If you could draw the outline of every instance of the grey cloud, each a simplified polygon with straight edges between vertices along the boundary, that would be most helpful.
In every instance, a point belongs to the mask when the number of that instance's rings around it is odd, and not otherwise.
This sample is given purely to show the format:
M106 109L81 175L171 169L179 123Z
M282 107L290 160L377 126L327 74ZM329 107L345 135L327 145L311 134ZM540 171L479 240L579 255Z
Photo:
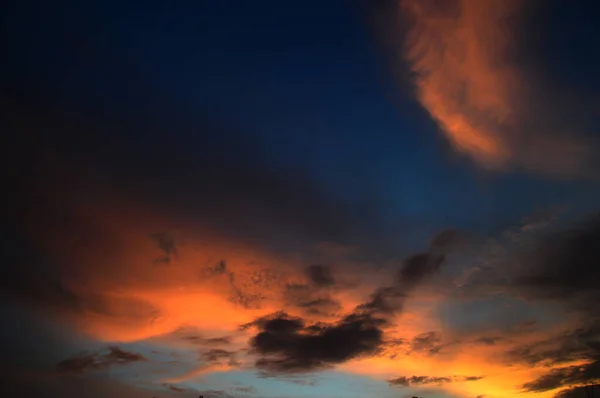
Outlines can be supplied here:
M335 280L332 272L329 266L322 265L312 265L306 268L306 272L308 277L311 282L320 287L331 286L335 284Z
M175 385L167 383L164 383L163 386L169 390L174 392L181 393L186 392L187 390L187 389L175 386Z
M427 352L431 354L436 354L440 351L443 346L442 341L442 337L440 333L433 331L416 335L411 341L411 350L419 352Z
M458 382L462 382L475 381L485 378L481 376L448 376L444 377L426 376L413 376L409 377L403 376L394 379L388 380L388 384L395 386L405 387L421 385L436 384L441 384Z
M163 252L164 256L156 259L156 262L168 264L172 261L172 259L178 255L178 251L176 246L175 241L172 235L166 232L160 232L151 235L150 237L155 241L158 248Z
M69 373L79 373L91 370L99 370L108 368L115 365L124 365L137 362L146 361L146 358L140 354L126 351L114 346L108 348L108 352L103 354L97 353L85 353L72 358L66 359L57 364L57 368L60 372Z
M235 358L235 352L230 351L222 349L211 349L201 354L201 358L206 361L211 362L216 362L225 359L230 360Z
M600 385L587 385L589 386L584 386L571 388L563 390L556 394L553 398L590 398L596 391L600 391ZM589 394L592 393L592 395Z

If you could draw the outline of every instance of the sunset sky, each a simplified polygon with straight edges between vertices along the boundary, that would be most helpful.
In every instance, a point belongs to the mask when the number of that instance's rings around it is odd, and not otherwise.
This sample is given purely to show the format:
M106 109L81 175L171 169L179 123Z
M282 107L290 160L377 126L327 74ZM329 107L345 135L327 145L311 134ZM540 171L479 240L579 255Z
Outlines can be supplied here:
M586 398L585 385L600 383L600 6L593 0L366 0L67 1L14 0L0 8L3 191L5 196L0 273L0 392L2 397L119 398L411 398Z

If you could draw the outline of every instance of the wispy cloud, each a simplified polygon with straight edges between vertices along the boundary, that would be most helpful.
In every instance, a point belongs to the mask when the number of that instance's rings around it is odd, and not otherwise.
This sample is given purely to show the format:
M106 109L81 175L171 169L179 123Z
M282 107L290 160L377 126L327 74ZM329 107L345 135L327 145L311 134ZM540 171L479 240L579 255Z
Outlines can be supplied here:
M491 1L461 0L440 1L430 0L401 0L399 17L408 27L402 53L412 69L417 99L436 122L454 149L468 156L484 167L491 169L509 169L514 167L555 176L589 176L595 150L578 115L572 114L554 101L548 100L548 93L561 94L548 88L552 83L541 79L524 60L520 53L529 50L520 48L521 23L528 14L528 6L525 2L512 0L495 2ZM588 106L582 99L580 106Z

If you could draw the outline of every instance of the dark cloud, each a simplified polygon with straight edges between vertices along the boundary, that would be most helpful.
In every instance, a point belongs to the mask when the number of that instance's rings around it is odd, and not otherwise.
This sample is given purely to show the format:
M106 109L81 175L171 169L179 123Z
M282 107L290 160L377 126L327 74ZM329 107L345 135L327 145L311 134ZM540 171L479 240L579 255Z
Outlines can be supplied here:
M182 393L187 391L187 389L178 387L172 384L166 383L164 383L163 386L169 390L175 392Z
M600 239L600 216L595 215L577 223L567 229L544 237L527 258L529 267L524 268L508 289L528 299L545 300L562 304L566 309L577 314L581 321L579 326L563 333L513 349L508 354L508 361L517 361L532 365L542 364L554 367L537 379L524 384L523 389L530 391L546 391L564 387L569 387L596 382L600 377L600 315L597 304L600 300L600 285L596 282L600 277L600 271L596 265L600 260L600 251L597 243ZM564 366L575 361L585 363L577 366Z
M126 351L114 346L108 348L108 353L101 354L99 353L87 353L71 358L62 361L57 364L57 368L60 372L71 373L79 373L91 370L99 370L108 368L115 365L123 365L137 362L146 361L146 358L140 354Z
M280 372L297 372L314 370L328 367L359 356L375 354L383 344L383 332L381 328L385 325L385 321L374 317L368 314L352 314L345 317L335 324L317 324L307 326L302 319L291 317L284 313L279 313L260 319L244 327L256 326L259 332L251 339L250 345L261 357L256 362L256 366L267 371Z
M184 340L192 342L197 344L210 346L227 345L231 344L231 339L229 336L210 338L205 338L201 336L197 335L189 335L183 337Z
M526 383L521 387L528 391L545 391L563 387L569 387L582 384L590 384L600 379L600 324L593 327L581 328L531 344L517 348L509 353L509 360L521 361L530 365L541 364L554 367L536 380ZM576 361L583 362L585 364L574 366L559 366Z
M231 337L225 336L224 337L208 338L203 340L203 343L209 345L224 345L231 344Z
M169 265L173 258L177 256L178 252L175 242L174 238L170 234L166 232L161 232L159 233L155 233L150 236L156 243L157 247L163 252L164 256L155 260L158 262L161 262Z
M235 391L236 391L249 394L256 393L256 389L254 387L250 386L241 386L239 387L235 387Z
M401 310L407 295L397 286L391 286L387 287L382 287L377 289L371 296L369 301L359 306L359 309L380 314L392 314Z
M596 266L600 259L600 250L597 243L600 239L600 215L596 215L579 223L564 231L553 234L541 242L528 260L532 265L521 275L515 281L516 287L526 295L538 298L556 300L567 304L572 308L584 312L593 317L599 316L595 303L600 300L600 285L595 282L600 279L600 268Z
M202 359L208 362L216 362L225 359L230 360L235 358L235 352L229 351L222 349L211 349L201 354L201 359Z
M359 306L359 309L373 312L381 314L391 314L402 310L403 304L410 293L427 278L436 273L440 268L444 261L445 257L441 255L437 255L429 253L420 253L409 257L403 262L396 279L395 284L378 288L371 296L369 301Z
M387 317L400 311L408 293L412 291L428 277L438 271L445 257L426 253L421 253L410 257L403 262L393 286L377 288L368 302L358 305L354 312L344 317L336 323L323 323L308 325L300 318L296 318L280 312L241 326L242 330L255 326L259 332L250 340L250 345L261 357L256 362L256 366L267 371L280 372L293 372L314 370L331 366L362 355L372 355L378 353L386 343L383 338L384 328L388 323ZM306 285L288 285L286 294L292 297L297 306L307 305L311 307L315 305L331 304L329 299L306 300L314 291L313 287ZM437 353L441 348L441 338L434 332L415 337L411 345L414 350L428 350L432 353ZM324 267L310 270L312 282L320 287L333 282L333 278L325 277Z
M212 389L208 390L198 391L197 396L198 394L203 397L226 398L236 398L235 396L231 394L224 390L219 390Z
M390 385L405 387L416 385L440 384L456 382L461 382L476 381L484 378L481 376L449 376L445 377L423 376L413 376L409 377L403 376L395 379L387 380Z
M569 366L562 368L553 369L544 375L530 382L524 384L522 387L525 391L534 392L543 392L563 387L590 383L600 379L600 359L586 365L576 366Z
M309 284L300 284L294 283L285 285L284 296L286 303L300 309L304 310L307 315L316 315L331 316L336 314L341 308L341 304L336 300L331 297L329 287L333 286L335 282L329 267L320 265L314 265L306 268L306 274L311 283Z
M422 282L427 277L433 274L439 270L445 258L441 255L435 255L428 253L418 253L406 259L400 271L399 277L399 281L404 289L411 289L416 285Z
M454 229L445 229L437 234L431 239L430 244L431 249L445 250L444 251L453 249L467 243L468 239L466 235L462 232L458 230Z
M590 385L588 386L576 387L563 390L558 393L553 397L557 398L587 398L594 397L594 393L600 390L600 385Z
M440 333L433 331L416 335L411 341L410 345L412 351L423 352L427 352L431 354L437 354L444 347L442 337Z
M486 345L494 345L498 342L503 340L503 338L499 336L487 336L485 337L481 337L475 340L476 343L478 343Z
M337 301L330 298L320 298L314 300L303 302L298 303L298 307L305 308L307 314L312 315L321 315L328 316L335 315L342 308L341 304Z
M307 275L310 281L314 284L321 287L327 286L331 286L335 284L335 280L333 274L329 266L323 265L310 265L306 270Z

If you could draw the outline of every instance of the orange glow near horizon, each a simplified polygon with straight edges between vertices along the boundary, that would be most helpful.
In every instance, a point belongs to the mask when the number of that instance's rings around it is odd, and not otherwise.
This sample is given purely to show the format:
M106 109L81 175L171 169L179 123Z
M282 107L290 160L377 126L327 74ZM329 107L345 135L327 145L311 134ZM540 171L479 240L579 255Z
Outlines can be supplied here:
M253 331L240 331L238 327L261 316L282 310L314 322L332 322L366 300L375 287L361 285L330 292L343 305L336 318L302 314L297 308L286 307L283 296L286 283L302 283L306 278L302 271L304 265L292 256L286 258L192 228L185 224L166 220L140 206L118 202L107 202L93 209L87 206L71 209L79 225L66 228L37 228L34 235L55 260L63 265L64 285L86 298L102 297L102 312L93 306L65 316L75 329L100 341L111 342L153 342L186 327L205 337L232 336L231 348L243 353ZM506 365L493 359L500 356L499 350L507 350L511 346L450 348L442 355L430 356L409 352L401 345L387 349L377 357L352 360L337 367L338 371L368 376L379 381L401 376L425 375L438 377L486 375L482 380L441 384L437 387L461 397L474 397L485 391L487 397L504 397L516 394L515 385L523 384L542 373L540 369ZM418 294L406 302L404 310L387 333L387 339L407 339L432 330L444 331L444 327L433 311L443 298L423 288ZM203 378L211 373L253 368L251 358L241 354L240 362L234 365L224 362L206 364L160 381L167 383L179 383ZM168 264L154 261L164 255L150 237L154 232L176 230L177 252ZM176 342L165 340L159 344L177 346ZM348 268L342 277L353 279ZM218 268L220 260L225 262L225 268ZM536 395L543 398L553 395L544 393ZM86 239L88 233L99 239Z

